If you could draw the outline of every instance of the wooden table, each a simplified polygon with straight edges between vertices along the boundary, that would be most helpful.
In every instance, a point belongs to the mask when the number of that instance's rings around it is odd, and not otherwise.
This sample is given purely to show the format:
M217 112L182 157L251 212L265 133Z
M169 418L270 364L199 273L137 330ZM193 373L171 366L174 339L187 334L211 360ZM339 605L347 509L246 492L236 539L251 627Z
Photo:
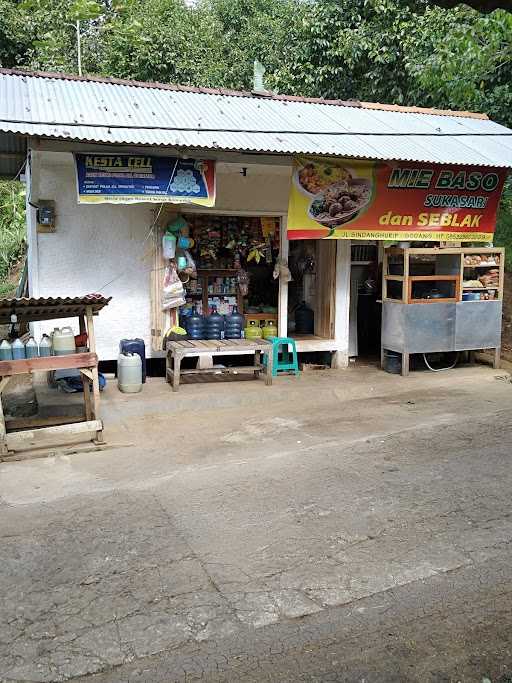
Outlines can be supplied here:
M86 432L94 432L96 441L101 441L103 425L99 417L99 389L97 385L98 359L96 353L87 352L59 356L41 357L20 360L0 361L0 456L8 454L12 450L26 442L43 435L68 435ZM77 417L72 418L73 422L66 424L61 423L70 421L60 418L22 418L9 421L9 428L24 430L7 434L2 405L2 393L8 384L12 376L36 372L52 371L60 369L78 369L82 375L84 392L85 414L83 418ZM88 380L93 382L92 399ZM36 433L32 430L37 427Z
M235 339L231 340L202 340L172 341L167 343L166 372L167 381L172 384L173 391L178 391L181 374L232 374L253 373L257 379L261 371L265 371L265 384L269 387L272 383L272 353L268 353L273 349L271 342L261 339L254 340L250 339ZM221 368L193 369L181 369L181 361L186 357L221 354L226 355L238 355L247 352L254 352L254 364L250 366L242 366ZM266 366L261 363L261 352L267 352L267 362Z

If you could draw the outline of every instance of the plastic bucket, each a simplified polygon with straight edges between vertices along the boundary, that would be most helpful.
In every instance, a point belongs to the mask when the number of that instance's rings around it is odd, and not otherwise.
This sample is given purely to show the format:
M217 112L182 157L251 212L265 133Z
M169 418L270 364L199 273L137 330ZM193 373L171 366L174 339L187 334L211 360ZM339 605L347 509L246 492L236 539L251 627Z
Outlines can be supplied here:
M393 374L401 374L402 368L402 363L401 354L391 351L384 351L384 358L383 369L387 372Z

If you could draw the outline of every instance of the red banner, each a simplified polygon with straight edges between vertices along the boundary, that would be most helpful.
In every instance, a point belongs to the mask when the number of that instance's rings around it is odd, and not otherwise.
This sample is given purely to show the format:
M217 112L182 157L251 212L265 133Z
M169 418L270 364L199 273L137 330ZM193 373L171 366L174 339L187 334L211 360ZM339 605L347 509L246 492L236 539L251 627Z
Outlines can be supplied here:
M332 238L345 239L441 241L491 241L495 230L496 214L507 170L482 167L438 166L418 163L396 162L363 162L344 160L305 159L296 162L292 181L288 217L288 239Z

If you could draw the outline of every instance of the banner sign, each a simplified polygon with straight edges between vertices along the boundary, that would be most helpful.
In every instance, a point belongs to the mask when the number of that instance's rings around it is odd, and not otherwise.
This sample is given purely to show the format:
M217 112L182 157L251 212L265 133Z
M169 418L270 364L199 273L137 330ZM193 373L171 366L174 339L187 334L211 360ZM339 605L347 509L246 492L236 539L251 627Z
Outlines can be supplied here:
M184 159L176 157L165 157L113 154L75 154L78 202L91 204L106 203L165 202L177 204L190 203L208 207L215 206L215 162L211 160Z
M319 238L344 239L438 241L491 241L495 230L496 214L507 170L484 167L467 168L404 162L364 162L334 159L309 158L295 161L289 201L288 218L288 236L289 240Z

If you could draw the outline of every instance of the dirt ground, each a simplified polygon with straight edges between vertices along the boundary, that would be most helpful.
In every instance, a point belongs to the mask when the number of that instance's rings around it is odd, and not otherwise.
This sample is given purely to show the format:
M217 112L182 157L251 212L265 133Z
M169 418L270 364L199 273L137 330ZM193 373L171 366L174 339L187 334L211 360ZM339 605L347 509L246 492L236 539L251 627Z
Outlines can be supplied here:
M413 373L405 379L365 367L279 378L270 389L255 381L183 386L176 395L161 381L151 381L140 395L120 395L111 382L102 401L108 448L102 452L77 452L79 447L56 448L54 456L0 464L0 681L77 681L84 683L205 681L339 681L367 683L446 681L509 683L512 679L512 520L511 483L512 384L508 373L478 366L441 373Z

